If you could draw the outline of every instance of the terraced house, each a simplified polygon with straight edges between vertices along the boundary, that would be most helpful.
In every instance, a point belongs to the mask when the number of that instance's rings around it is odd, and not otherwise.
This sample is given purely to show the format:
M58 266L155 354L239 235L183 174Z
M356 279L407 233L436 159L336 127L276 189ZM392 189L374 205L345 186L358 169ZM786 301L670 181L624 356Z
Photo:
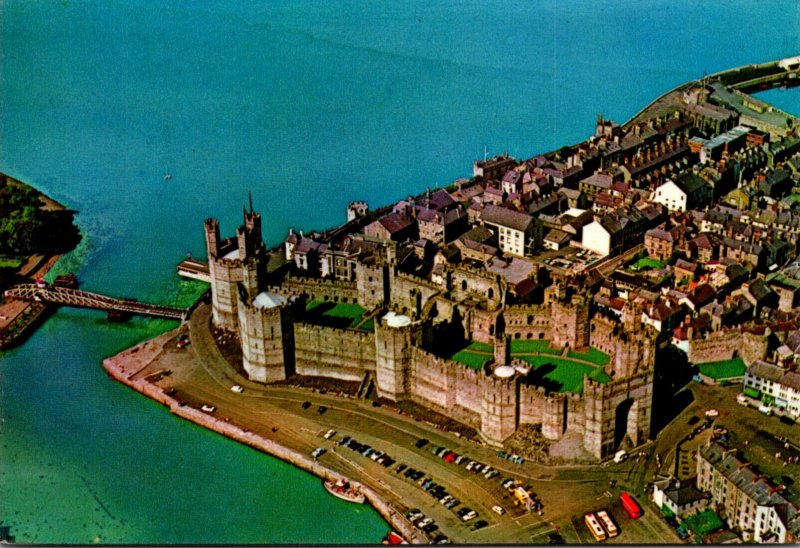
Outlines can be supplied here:
M781 543L796 543L800 532L800 515L797 508L786 500L781 494L781 486L773 486L747 463L736 456L736 450L727 448L717 442L710 442L697 450L697 486L699 490L710 493L713 502L723 507L729 525L742 533L746 541L762 543L774 542Z

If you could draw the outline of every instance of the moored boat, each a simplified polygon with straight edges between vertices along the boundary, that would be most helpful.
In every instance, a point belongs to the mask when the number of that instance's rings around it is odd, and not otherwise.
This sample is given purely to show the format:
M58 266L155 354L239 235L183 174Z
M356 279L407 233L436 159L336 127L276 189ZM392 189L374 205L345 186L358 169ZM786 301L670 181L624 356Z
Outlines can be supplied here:
M357 489L352 487L348 482L342 479L340 479L335 482L328 480L323 481L323 485L328 492L337 497L350 502L361 504L365 503L365 495Z

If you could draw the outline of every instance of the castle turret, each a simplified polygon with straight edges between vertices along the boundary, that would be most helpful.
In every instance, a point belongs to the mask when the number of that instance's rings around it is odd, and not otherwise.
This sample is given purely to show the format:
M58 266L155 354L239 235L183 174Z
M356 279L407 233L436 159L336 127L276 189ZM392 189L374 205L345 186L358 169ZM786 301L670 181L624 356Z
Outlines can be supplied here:
M210 261L212 257L217 258L219 251L220 232L218 220L213 218L207 218L204 224L207 253Z
M488 442L495 445L500 445L517 430L519 423L519 377L513 367L506 365L500 365L494 369L492 374L481 377L482 391L481 433Z
M219 222L215 219L211 218L205 221L205 232L209 265L212 305L212 316L214 325L229 330L236 330L238 321L237 316L237 291L236 286L242 279L241 264L236 253L236 244L234 239L220 240Z
M409 317L389 312L375 325L376 361L376 383L378 395L394 401L401 399L406 394L406 381L410 373L412 349L412 332L414 328Z

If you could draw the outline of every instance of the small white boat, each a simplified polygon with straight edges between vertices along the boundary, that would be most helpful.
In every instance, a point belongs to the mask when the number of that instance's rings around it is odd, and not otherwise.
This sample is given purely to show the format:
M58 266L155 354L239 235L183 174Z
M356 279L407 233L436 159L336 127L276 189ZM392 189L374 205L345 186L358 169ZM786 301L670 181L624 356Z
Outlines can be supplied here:
M165 181L170 180L172 179L172 175L168 173L164 175L163 178Z
M201 410L208 413L212 413L215 412L216 408L215 406L207 404L203 404L201 407Z

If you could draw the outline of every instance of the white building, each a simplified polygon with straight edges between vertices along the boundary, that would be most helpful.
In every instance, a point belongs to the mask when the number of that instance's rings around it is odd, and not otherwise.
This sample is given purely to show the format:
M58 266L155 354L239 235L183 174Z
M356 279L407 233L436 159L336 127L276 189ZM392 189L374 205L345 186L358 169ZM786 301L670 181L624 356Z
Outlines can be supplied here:
M481 219L485 224L494 228L497 232L499 247L502 251L513 255L524 256L530 252L541 243L542 235L542 228L540 222L528 214L518 212L504 207L488 204L481 214Z
M611 251L611 232L605 228L601 222L596 220L583 227L582 242L583 247L604 257L609 255Z
M687 194L680 186L668 178L665 183L656 188L651 195L651 201L665 206L670 212L677 211L686 211L687 207Z
M774 398L773 406L797 419L800 415L800 373L789 371L779 366L758 359L749 367L744 377L744 387L753 389Z

